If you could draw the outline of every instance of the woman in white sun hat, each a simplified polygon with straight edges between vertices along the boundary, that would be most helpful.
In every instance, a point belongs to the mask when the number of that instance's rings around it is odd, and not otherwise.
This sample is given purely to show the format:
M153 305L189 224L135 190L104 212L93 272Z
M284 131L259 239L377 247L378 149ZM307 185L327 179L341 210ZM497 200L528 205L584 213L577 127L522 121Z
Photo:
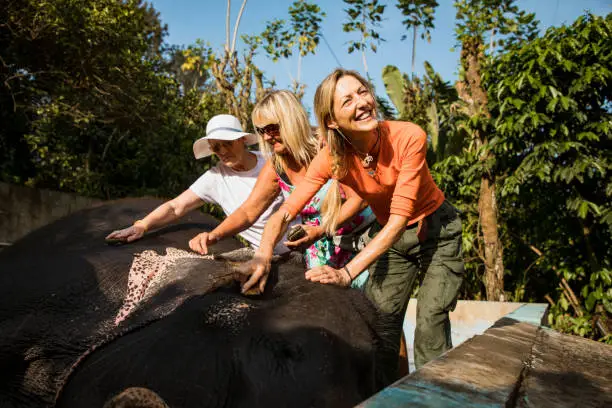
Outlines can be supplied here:
M242 205L253 189L258 176L265 163L265 159L259 151L248 151L247 146L259 142L256 135L244 132L238 119L232 115L222 114L213 117L208 123L206 129L206 136L199 139L192 145L196 160L215 153L220 160L218 164L203 174L185 191L175 198L162 204L142 219L135 221L133 225L124 229L114 231L105 238L108 240L131 242L141 238L147 231L164 226L206 203L219 204L226 215L231 214ZM270 197L270 206L250 227L238 233L253 247L258 249L265 223L269 217L282 203L282 196ZM283 253L289 250L282 244L277 246L275 253Z

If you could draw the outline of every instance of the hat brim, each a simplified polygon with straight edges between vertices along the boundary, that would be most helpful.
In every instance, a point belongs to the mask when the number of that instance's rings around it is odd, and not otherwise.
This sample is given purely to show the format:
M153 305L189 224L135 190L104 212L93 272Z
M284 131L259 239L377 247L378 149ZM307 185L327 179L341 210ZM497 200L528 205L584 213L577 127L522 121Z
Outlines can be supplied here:
M213 154L208 141L211 140L219 140L230 141L245 137L247 145L252 145L258 143L258 138L256 134L241 132L227 132L219 131L214 133L214 135L203 137L194 142L193 149L194 155L196 159L200 159L209 156Z

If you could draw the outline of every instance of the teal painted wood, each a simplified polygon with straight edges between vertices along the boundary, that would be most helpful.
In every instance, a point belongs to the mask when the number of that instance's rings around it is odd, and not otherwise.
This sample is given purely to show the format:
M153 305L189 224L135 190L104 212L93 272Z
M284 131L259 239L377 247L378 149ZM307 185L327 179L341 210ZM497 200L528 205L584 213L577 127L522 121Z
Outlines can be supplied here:
M386 388L368 400L359 405L359 407L368 408L389 408L404 407L408 406L413 407L439 407L456 408L463 407L486 408L499 407L499 403L488 400L476 392L467 394L464 392L455 392L448 388L439 386L428 382L417 381L405 382L406 378L391 386Z
M529 303L523 305L517 309L513 312L505 316L505 317L539 326L543 325L543 320L547 310L548 305L543 303Z

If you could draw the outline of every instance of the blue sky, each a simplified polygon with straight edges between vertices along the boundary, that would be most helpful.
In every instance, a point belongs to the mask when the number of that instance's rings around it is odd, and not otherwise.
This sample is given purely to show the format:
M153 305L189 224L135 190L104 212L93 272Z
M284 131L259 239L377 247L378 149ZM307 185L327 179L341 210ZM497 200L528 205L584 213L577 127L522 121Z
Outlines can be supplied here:
M169 34L166 40L169 44L188 45L200 38L219 51L225 40L225 16L227 4L226 0L152 0L152 4L159 11L162 22L167 25ZM355 33L344 33L341 26L346 20L345 3L340 0L308 0L319 5L327 14L322 24L323 34L329 46L322 40L315 54L303 57L301 80L307 87L303 102L306 108L311 111L314 92L319 82L338 65L334 54L344 68L354 69L365 73L360 53L347 54L348 41L357 38ZM431 43L419 40L417 44L416 73L422 73L424 61L428 60L446 81L456 80L459 54L450 50L455 46L454 30L455 22L455 11L452 0L438 0L440 5L437 9ZM393 0L381 0L380 4L387 4L384 21L378 31L386 41L380 44L377 53L367 52L367 59L370 73L379 94L385 95L381 75L384 65L395 65L403 72L409 73L411 68L411 40L401 41L402 35L408 34L401 23L402 17ZM612 0L518 0L518 6L529 12L535 12L542 31L551 26L571 23L586 10L598 15L604 15L612 12ZM264 30L267 22L276 18L287 18L289 8L294 0L248 0L239 28L239 34L258 35ZM287 88L291 83L291 77L297 75L297 57L273 63L262 49L254 61L264 72L267 78L276 80L277 88ZM242 0L233 0L231 4L232 31Z

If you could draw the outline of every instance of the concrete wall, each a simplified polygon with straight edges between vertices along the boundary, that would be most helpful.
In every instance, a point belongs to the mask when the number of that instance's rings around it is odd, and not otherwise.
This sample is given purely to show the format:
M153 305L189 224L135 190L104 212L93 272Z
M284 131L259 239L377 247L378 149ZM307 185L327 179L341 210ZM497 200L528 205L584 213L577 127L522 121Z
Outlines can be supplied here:
M49 190L29 188L0 182L0 243L12 243L34 230L68 214L100 202L100 200L93 199L71 194Z
M451 335L454 348L473 336L483 333L496 321L502 317L511 313L523 306L526 303L477 301L459 300L454 311L450 312L451 328ZM410 299L407 310L404 322L404 331L407 343L410 373L415 371L413 347L414 343L414 332L416 325L416 313L417 299Z

